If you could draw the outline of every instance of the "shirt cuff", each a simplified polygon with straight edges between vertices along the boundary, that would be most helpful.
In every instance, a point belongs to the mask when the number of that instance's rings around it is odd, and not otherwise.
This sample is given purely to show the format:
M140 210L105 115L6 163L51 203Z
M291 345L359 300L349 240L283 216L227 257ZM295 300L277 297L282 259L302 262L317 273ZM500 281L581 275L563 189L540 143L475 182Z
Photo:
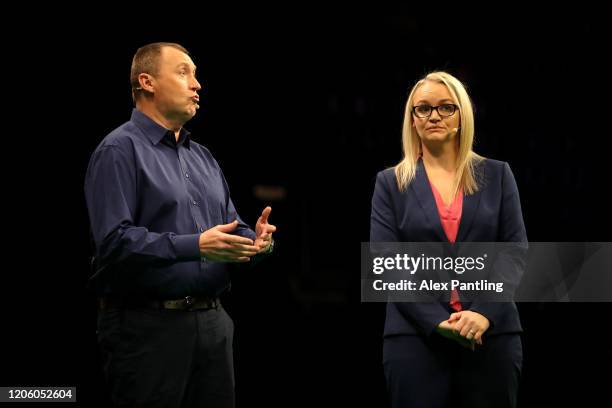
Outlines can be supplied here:
M197 260L201 257L200 253L199 242L200 234L188 234L184 235L175 235L174 239L175 251L177 260Z

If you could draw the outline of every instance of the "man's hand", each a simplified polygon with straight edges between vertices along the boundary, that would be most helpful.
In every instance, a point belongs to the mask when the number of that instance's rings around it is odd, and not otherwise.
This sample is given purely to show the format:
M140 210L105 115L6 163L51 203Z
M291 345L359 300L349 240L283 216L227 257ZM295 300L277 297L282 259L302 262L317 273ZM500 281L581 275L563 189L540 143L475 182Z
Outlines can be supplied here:
M489 320L484 316L476 312L468 310L464 310L460 312L452 313L447 321L452 324L455 333L469 340L473 340L479 344L482 344L482 336L490 326Z
M272 233L276 231L276 227L268 223L268 218L271 212L271 207L267 206L262 212L256 223L255 230L256 233L255 246L259 248L257 253L267 252L272 241Z
M462 346L467 348L473 351L475 347L475 343L473 340L469 340L465 338L460 336L456 333L455 333L453 324L449 323L449 321L445 320L438 325L436 329L437 333L449 339L453 340L457 342Z
M238 221L236 220L231 223L216 226L206 231L200 235L199 242L200 253L202 257L215 261L222 262L246 262L250 261L250 257L258 253L259 249L251 239L236 235L229 234L231 231L235 230L238 225Z

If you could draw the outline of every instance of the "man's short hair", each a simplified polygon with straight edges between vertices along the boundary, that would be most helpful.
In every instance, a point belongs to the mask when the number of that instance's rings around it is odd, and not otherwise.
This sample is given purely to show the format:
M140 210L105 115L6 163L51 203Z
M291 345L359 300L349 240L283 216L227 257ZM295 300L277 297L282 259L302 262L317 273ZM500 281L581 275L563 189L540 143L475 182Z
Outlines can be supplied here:
M142 73L146 73L152 75L157 75L159 72L159 63L162 49L165 47L172 47L181 51L188 55L190 54L184 47L176 43L162 42L156 42L140 47L136 52L132 61L130 78L132 91L132 98L135 105L136 101L147 92L141 88L138 77Z

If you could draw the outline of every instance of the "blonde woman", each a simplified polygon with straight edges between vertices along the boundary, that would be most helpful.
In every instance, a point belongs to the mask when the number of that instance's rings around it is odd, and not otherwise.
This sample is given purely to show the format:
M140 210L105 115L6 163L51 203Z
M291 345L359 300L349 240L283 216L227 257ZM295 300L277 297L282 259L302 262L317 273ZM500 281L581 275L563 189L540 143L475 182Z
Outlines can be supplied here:
M459 80L446 72L433 72L417 82L410 93L406 106L403 130L403 159L397 166L378 173L372 203L371 242L527 242L516 182L507 163L481 157L473 151L474 119L472 104L465 88ZM511 302L462 301L459 293L451 290L443 301L388 303L385 323L383 357L388 389L393 408L406 407L514 407L522 364L521 327L516 305ZM519 281L519 273L510 280Z

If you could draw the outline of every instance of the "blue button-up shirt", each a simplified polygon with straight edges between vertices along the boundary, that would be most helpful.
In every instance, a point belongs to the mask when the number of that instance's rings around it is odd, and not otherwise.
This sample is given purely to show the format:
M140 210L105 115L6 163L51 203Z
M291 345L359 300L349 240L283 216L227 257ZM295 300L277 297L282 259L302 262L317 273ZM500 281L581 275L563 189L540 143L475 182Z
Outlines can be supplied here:
M228 187L220 168L208 149L190 139L190 133L181 129L178 143L173 132L159 125L138 110L134 110L130 120L107 135L94 152L90 160L85 181L85 193L95 248L95 273L91 280L91 287L101 294L139 294L162 299L172 299L190 295L218 295L229 285L229 275L225 264L200 258L199 237L201 233L219 224L227 224L238 218L239 226L233 233L254 239L256 235L239 217L231 200Z

